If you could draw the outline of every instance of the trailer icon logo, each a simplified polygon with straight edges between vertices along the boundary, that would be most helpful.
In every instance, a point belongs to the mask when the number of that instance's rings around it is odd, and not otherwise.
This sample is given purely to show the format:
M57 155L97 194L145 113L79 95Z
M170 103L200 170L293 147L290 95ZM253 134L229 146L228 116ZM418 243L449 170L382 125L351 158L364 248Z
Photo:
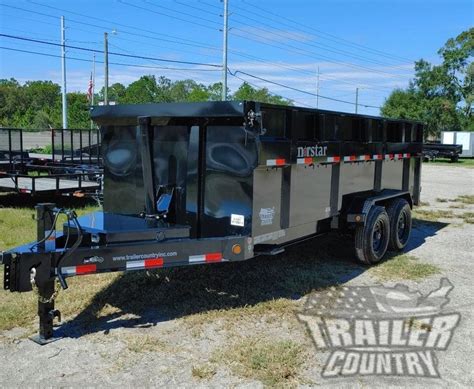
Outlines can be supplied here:
M449 280L443 277L438 288L423 296L419 291L413 292L404 285L398 284L394 287L373 286L332 288L328 291L313 294L309 296L302 311L297 314L298 318L307 328L317 349L328 349L330 353L322 372L324 378L345 377L360 375L377 375L423 377L439 377L437 362L435 351L446 350L460 319L460 314L456 312L448 312L444 308L449 301L447 297L453 287Z
M271 207L273 208L261 208L259 214L259 215L261 222L261 226L272 225L275 214L275 207Z

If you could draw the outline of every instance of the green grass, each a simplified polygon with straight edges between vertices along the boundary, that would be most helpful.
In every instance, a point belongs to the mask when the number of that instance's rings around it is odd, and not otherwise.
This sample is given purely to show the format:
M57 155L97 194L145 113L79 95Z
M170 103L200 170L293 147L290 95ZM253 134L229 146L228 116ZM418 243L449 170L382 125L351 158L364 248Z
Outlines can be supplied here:
M461 195L459 196L453 200L450 201L455 202L459 202L463 204L467 204L470 205L474 204L474 195Z
M256 337L237 341L219 352L213 357L213 361L223 362L230 367L233 373L244 378L258 380L268 387L281 387L296 386L298 382L298 376L299 370L305 359L305 354L303 346L290 340L280 340L264 339Z
M8 250L16 246L36 240L36 222L32 219L35 212L33 208L23 208L9 207L0 209L0 251ZM0 330L9 329L16 326L29 326L36 316L36 299L33 293L12 293L1 288L0 293L0 298L2 306L0 310ZM60 294L57 301L61 306L61 310L66 316L76 313L90 304L94 295L104 287L112 282L118 275L108 274L104 276L89 276L70 280L71 292ZM91 212L98 208L90 205L80 208L76 208L79 215ZM0 266L0 280L3 280L4 268ZM66 219L59 217L58 229ZM10 199L5 196L1 199ZM83 287L87 282L87 288Z
M56 307L62 311L64 320L69 320L77 316L75 323L84 334L123 314L139 317L147 312L155 312L160 316L181 319L184 326L195 330L198 336L201 327L213 320L219 319L223 326L231 326L253 317L263 317L279 320L283 317L294 318L293 311L301 305L302 297L313 291L346 282L348 274L355 276L364 272L367 268L355 263L352 245L341 244L341 238L333 235L288 248L285 254L273 257L258 257L250 261L165 269L149 272L111 273L68 278L69 290L59 292ZM35 240L35 222L31 217L34 212L31 208L17 208L13 207L0 209L0 251ZM37 308L34 293L11 293L0 289L1 306L0 313L0 330L21 326L28 326L34 323ZM84 207L78 213L92 212L93 207ZM0 270L0 279L3 279L3 270Z
M452 218L456 217L456 216L453 211L449 210L441 210L421 209L417 208L413 210L413 217L417 219L421 219L427 221L437 221L442 218Z
M381 281L394 280L419 280L431 276L440 272L440 270L437 266L423 262L413 256L403 254L388 259L369 269L369 272Z
M212 364L208 363L205 364L192 366L192 376L199 379L203 379L208 380L213 377L216 373L216 369L215 368Z
M430 162L424 162L424 164L431 165L445 166L460 167L474 168L474 158L460 158L457 162L453 162L449 159L440 158Z

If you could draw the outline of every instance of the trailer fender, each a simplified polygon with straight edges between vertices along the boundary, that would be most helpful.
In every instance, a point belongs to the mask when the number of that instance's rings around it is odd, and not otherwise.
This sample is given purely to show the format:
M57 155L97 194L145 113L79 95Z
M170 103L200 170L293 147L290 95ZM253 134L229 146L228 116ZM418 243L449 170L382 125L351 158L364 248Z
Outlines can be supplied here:
M414 207L411 195L408 191L390 190L383 190L383 191L376 193L357 194L346 196L347 198L343 199L343 213L342 211L343 219L348 225L364 224L365 225L368 214L374 205L386 206L390 201L396 198L404 198L410 204L410 208Z

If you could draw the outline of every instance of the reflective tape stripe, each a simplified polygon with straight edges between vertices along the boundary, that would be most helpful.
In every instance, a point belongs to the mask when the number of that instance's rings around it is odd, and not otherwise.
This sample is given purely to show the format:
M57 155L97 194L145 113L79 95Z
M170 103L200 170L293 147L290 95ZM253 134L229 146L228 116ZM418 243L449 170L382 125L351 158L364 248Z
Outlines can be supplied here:
M98 267L94 264L88 264L86 265L81 265L61 268L61 274L66 275L83 275L88 274L95 273Z
M410 158L411 157L410 153L404 153L403 156L403 158Z
M151 258L149 259L142 260L136 261L130 261L126 263L126 269L129 270L148 269L162 267L164 262L163 258Z
M355 155L353 156L344 156L344 161L354 161L356 160L356 156Z
M401 159L403 158L403 154L398 154L400 153L394 155L394 159L399 160L397 159Z
M275 159L273 160L267 160L266 166L281 166L286 164L286 163L285 159Z
M327 158L327 162L336 163L340 162L340 157L338 156L332 156L334 157L329 157Z
M361 155L360 157L359 155L359 160L366 161L371 159L370 156L371 155Z
M189 262L192 263L204 263L204 262L208 263L213 262L219 262L223 260L222 253L210 253L206 254L189 256Z
M312 164L313 162L313 158L309 157L305 157L307 158L298 158L297 160L297 164Z
M394 154L387 154L385 155L385 159L386 159L390 160L394 158Z
M373 155L372 159L373 158L375 160L381 160L383 159L383 155L380 155L376 154L378 155Z

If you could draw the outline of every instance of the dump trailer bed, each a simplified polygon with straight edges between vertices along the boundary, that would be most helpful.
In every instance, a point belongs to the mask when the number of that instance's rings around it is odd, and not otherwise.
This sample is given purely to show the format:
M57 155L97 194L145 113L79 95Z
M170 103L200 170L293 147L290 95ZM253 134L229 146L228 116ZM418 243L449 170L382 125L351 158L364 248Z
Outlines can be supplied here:
M425 160L434 160L437 158L449 158L452 162L456 162L459 158L463 151L462 145L458 144L453 144L431 143L424 143L423 146L423 154Z
M55 279L66 289L67 277L113 271L127 271L246 260L262 254L272 255L283 252L286 245L335 230L352 233L355 256L365 264L377 263L389 250L402 250L407 244L411 229L411 207L419 202L423 130L421 123L303 108L278 106L253 102L208 102L204 103L126 105L93 107L92 117L101 127L102 158L104 165L104 210L78 218L72 210L57 209L53 203L37 205L38 241L4 252L5 289L20 292L35 290L39 295L40 332L36 340L42 344L52 339L52 321L57 312L54 308ZM54 232L57 216L65 212L68 221L59 232Z

